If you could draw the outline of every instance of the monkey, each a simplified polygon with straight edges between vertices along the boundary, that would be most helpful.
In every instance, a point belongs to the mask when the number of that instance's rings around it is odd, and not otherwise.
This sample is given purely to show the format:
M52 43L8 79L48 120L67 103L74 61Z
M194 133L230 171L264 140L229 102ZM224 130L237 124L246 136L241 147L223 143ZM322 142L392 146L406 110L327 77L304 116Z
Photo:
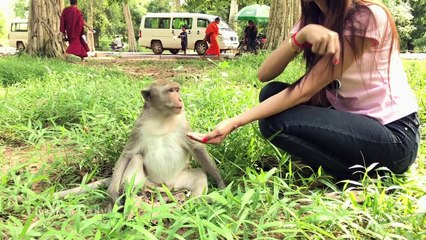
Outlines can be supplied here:
M206 172L215 180L219 188L225 188L225 183L215 163L210 156L204 145L190 139L186 134L192 131L185 115L184 106L180 93L180 85L168 80L157 80L148 87L140 91L145 102L142 110L135 123L128 140L114 168L112 177L87 185L87 188L96 188L102 185L109 185L107 191L111 204L116 203L125 184L133 182L134 186L141 184L145 187L156 187L164 185L171 189L186 189L194 196L199 196L206 192L208 185ZM59 197L64 197L71 193L83 193L86 189L76 188L54 194ZM191 156L201 165L202 169L196 168L191 170L190 163Z

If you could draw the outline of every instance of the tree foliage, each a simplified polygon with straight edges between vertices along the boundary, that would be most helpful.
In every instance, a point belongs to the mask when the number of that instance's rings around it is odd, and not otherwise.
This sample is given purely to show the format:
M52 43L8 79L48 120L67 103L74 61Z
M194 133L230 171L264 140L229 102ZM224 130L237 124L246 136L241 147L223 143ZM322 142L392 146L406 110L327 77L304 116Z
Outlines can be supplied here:
M3 38L6 32L6 23L5 18L2 12L0 12L0 39Z
M172 7L170 0L157 0L155 1L151 1L146 5L147 12L159 12L157 13L170 12L171 10L171 5Z
M396 23L398 32L400 39L401 49L407 49L407 43L412 40L412 33L415 29L415 26L413 24L413 16L411 12L412 8L408 1L396 0L398 1L392 0L385 0L384 2L387 6L391 12L393 16Z
M29 0L17 0L14 7L14 13L16 17L21 18L26 18L28 17L29 7Z
M229 21L230 1L228 0L186 0L183 6L183 10L190 12L197 13L203 13L215 15L219 16L228 22ZM270 6L271 0L258 1L254 0L238 0L238 5L239 9L249 5L256 4L262 4Z
M412 33L412 38L408 46L410 51L411 50L416 50L424 52L426 51L426 14L425 16L426 10L426 0L409 0L411 7L412 5L413 25L415 26L415 30Z

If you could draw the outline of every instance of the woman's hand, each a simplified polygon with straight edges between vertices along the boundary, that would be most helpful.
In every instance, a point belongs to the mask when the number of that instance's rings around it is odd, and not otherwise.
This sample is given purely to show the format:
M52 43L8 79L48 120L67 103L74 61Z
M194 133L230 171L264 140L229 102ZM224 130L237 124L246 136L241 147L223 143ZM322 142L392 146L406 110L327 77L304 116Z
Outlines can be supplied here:
M239 126L238 122L233 118L229 119L227 119L218 124L214 130L209 133L205 134L196 133L192 132L187 133L187 136L193 140L202 143L216 144L220 144L226 136L230 134L233 130L237 129Z
M320 25L314 24L309 24L301 29L296 36L296 41L302 44L307 43L312 44L311 50L315 53L321 55L333 55L333 64L335 65L339 63L340 59L340 45L339 36L336 32L332 31L325 27Z

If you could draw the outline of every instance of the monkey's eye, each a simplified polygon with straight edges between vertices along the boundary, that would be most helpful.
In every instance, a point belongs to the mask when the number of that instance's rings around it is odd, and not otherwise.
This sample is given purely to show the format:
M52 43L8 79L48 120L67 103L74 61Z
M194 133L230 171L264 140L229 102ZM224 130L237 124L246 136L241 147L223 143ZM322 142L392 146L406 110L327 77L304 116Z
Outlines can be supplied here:
M170 92L179 92L179 88L171 88L167 91Z

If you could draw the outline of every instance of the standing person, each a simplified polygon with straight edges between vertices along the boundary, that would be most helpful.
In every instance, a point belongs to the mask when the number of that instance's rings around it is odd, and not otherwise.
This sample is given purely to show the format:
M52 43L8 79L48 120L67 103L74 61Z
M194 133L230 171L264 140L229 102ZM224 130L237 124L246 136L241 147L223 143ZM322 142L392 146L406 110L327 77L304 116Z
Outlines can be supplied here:
M187 53L187 49L188 41L186 29L187 28L184 24L181 29L182 31L178 37L179 38L181 39L181 48L184 53L185 56Z
M259 81L266 82L272 80L284 71L289 62L303 50L307 68L305 75L291 85L280 82L271 82L262 89L259 97L261 103L235 117L223 121L211 132L207 134L188 133L189 137L200 142L209 143L221 143L226 136L239 127L259 119L260 132L276 146L293 155L300 157L304 163L314 168L321 166L328 172L340 179L353 177L354 172L360 169L350 169L355 165L369 166L376 162L378 167L386 167L396 174L404 173L416 159L419 143L419 120L417 114L418 107L415 96L408 83L399 54L399 43L395 23L389 11L380 2L364 0L301 0L302 14L299 23L295 26L286 40L265 59L258 72Z
M255 43L256 43L256 39L258 32L257 28L253 21L249 19L248 24L244 30L244 39L248 50L253 52L256 53L257 53Z
M60 20L60 30L69 41L69 45L66 51L65 58L69 54L75 55L81 58L81 62L88 56L87 52L90 50L86 42L83 37L84 33L84 26L86 26L89 30L93 32L93 30L85 21L81 12L77 6L77 0L70 0L70 6L65 8L62 12Z
M207 26L206 31L205 41L207 41L211 44L206 52L207 55L218 55L216 56L220 57L220 49L218 41L219 29L220 18L216 16L215 21L212 22Z

